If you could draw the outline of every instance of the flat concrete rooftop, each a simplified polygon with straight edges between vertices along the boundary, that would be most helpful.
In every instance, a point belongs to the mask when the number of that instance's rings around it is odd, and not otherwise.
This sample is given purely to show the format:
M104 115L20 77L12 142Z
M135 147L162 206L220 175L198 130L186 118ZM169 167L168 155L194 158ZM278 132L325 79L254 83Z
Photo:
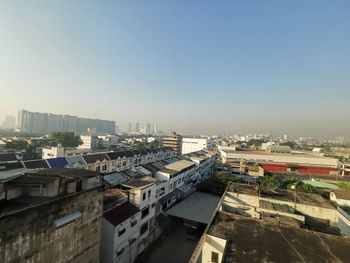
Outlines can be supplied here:
M331 209L335 209L335 207L327 200L316 194L297 192L296 195L296 203L301 204L326 208ZM283 201L294 203L294 192L279 189L273 190L261 188L260 193L260 197L273 200L273 199ZM258 193L256 189L256 186L252 185L238 184L231 184L228 188L228 192L233 192L243 194L258 196Z
M209 229L208 234L228 241L226 253L223 262L305 262L349 262L350 256L350 240L343 237L316 232L290 226L253 219L219 211L216 215Z
M231 160L238 160L242 159L249 160L254 160L260 162L267 162L284 163L304 165L309 165L326 166L326 167L330 166L336 168L339 164L339 160L334 158L319 156L303 153L273 153L262 151L223 151L226 155L226 159Z
M301 157L320 158L327 158L331 159L330 157L326 157L315 155L311 153L306 152L298 153L292 153L294 152L288 153L273 152L263 151L250 151L252 150L245 151L235 150L237 151L231 150L225 151L225 150L223 151L229 154L251 154L258 155L277 156L292 156Z

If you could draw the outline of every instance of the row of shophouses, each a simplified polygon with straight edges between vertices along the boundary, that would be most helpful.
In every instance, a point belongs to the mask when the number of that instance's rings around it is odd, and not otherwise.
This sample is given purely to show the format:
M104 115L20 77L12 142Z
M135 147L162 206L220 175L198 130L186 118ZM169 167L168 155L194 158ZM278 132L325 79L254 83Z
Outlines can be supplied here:
M215 166L215 154L207 152L202 151L178 157L173 157L160 161L137 166L131 169L115 173L104 177L105 183L110 186L106 193L106 202L102 226L101 262L134 262L138 255L144 251L148 245L157 239L164 229L161 223L166 216L165 211L176 202L187 197L194 189L195 185L204 180L212 174Z
M161 233L163 228L161 223L166 217L166 210L173 204L191 194L197 184L212 174L216 164L216 153L207 151L201 151L175 157L173 151L167 147L141 150L130 150L89 154L28 161L14 161L8 156L0 162L0 166L6 168L0 171L0 262L55 262L133 262Z

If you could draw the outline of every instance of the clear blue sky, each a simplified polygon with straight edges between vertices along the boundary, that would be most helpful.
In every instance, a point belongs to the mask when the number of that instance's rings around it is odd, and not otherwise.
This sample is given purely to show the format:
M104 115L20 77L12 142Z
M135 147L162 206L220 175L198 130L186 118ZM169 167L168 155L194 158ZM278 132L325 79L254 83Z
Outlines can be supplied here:
M162 129L173 129L183 133L256 132L271 132L323 137L343 135L350 139L350 1L322 0L279 1L265 0L225 0L113 1L12 1L0 1L0 118L7 114L15 115L20 108L36 111L70 114L116 120L125 129L128 122L146 122L157 123Z

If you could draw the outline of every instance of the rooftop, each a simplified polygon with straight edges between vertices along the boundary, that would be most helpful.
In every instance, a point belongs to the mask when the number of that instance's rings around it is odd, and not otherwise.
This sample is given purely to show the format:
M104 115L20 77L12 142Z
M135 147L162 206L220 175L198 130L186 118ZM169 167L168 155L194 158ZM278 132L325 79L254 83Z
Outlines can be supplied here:
M310 179L312 180L303 180L304 185L305 184L308 184L318 188L331 189L338 189L339 187L334 184L329 183L320 181L318 180Z
M15 153L0 153L0 162L6 162L13 161L17 161L17 157L16 157Z
M170 176L174 176L178 174L179 172L179 171L167 168L164 168L162 169L158 172L169 174Z
M134 178L129 180L129 181L122 183L123 186L133 188L140 188L142 189L148 186L156 183L156 180L153 178L149 176L145 176L142 178Z
M32 160L23 162L25 167L26 168L30 169L45 168L49 168L49 166L46 161L47 160L41 159L37 160Z
M104 218L109 221L109 222L115 226L116 226L125 221L136 214L140 211L137 207L128 202L124 202L116 207L104 213Z
M50 183L59 179L55 176L26 176L22 175L22 176L15 178L10 181L9 180L9 184L42 184L42 185Z
M187 168L189 168L196 165L195 164L195 163L190 161L184 160L180 160L182 161L178 161L167 165L166 168L179 171L183 170Z
M40 169L29 172L27 174L47 175L52 176L70 177L77 178L91 177L95 177L99 175L97 172L92 171L83 169L67 168L52 168L50 169Z
M334 192L338 200L339 199L350 200L350 189L341 188L339 189L335 189L331 191Z
M108 156L106 155L108 154L102 153L98 153L94 154L90 154L82 155L82 156L84 159L86 163L94 163L98 161L100 161L100 162L104 160L110 160Z
M65 157L56 157L58 158L53 158L47 159L48 164L49 162L50 167L55 168L63 168L68 166L68 162Z
M325 165L338 166L339 161L336 159L328 157L320 156L305 152L291 153L278 153L263 151L230 151L220 150L226 153L226 158L231 159L229 158L236 159L243 158L247 159L250 158L254 160L265 161L269 161L273 160L275 162L302 164L311 164L309 163L320 165Z
M316 194L297 192L296 195L296 203L303 204L313 206L321 207L331 209L335 209L329 201ZM260 195L261 198L272 199L290 202L294 203L294 193L286 190L276 189L274 190L261 188ZM238 192L241 194L253 195L258 196L256 188L258 186L250 185L233 183L228 186L228 191Z
M216 196L209 194L201 192L194 192L194 193L167 211L167 214L173 216L189 220L206 224L210 221L210 219L216 208L220 200L220 198Z
M19 175L23 174L25 172L29 170L25 168L18 168L16 169L0 171L0 181L5 181L11 178L16 177Z
M218 211L209 229L208 234L229 241L227 247L223 262L325 262L325 258L329 262L348 262L350 255L350 240L343 237L316 232L280 224L267 222Z
M119 173L114 173L107 175L103 176L103 181L104 181L110 186L117 186L127 181L127 179L123 174Z

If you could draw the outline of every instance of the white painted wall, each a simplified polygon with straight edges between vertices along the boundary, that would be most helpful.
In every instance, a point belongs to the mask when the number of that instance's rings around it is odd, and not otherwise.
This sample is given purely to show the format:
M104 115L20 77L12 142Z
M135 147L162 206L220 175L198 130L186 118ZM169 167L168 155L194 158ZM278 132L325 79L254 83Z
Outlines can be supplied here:
M212 147L212 140L208 138L183 138L182 143L182 154L185 154L194 152L199 151L205 149L211 149Z

